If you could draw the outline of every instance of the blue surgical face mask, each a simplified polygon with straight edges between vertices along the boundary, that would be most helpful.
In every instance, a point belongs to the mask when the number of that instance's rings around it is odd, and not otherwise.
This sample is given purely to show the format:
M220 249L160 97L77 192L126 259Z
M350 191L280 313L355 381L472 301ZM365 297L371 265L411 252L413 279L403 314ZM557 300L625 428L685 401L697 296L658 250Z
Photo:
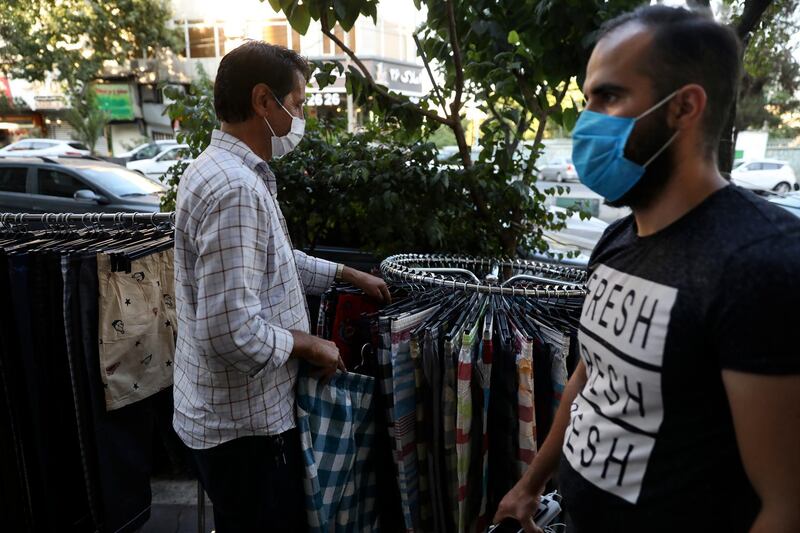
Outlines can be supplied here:
M617 201L639 182L647 166L661 154L676 138L678 131L646 162L642 166L625 158L624 153L627 142L636 122L668 102L678 91L677 90L637 117L618 117L586 110L581 113L572 135L573 139L572 159L580 181L590 189L610 201Z

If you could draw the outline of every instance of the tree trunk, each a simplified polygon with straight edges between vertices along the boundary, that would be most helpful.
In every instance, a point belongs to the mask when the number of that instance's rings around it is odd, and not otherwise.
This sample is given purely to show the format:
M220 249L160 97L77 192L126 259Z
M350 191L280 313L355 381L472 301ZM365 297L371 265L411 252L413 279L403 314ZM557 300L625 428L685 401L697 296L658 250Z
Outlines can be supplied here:
M773 0L746 0L742 15L737 25L734 29L742 42L742 60L752 32L756 29L764 13ZM738 95L733 104L726 124L723 130L718 150L718 160L719 170L724 173L730 173L735 155L735 143L738 132L735 132L735 122L738 104ZM702 3L709 4L703 0L692 0L696 4Z
M737 112L738 97L734 101L721 137L718 149L718 166L720 171L726 179L730 179L730 174L735 156L735 144L736 140L735 123Z

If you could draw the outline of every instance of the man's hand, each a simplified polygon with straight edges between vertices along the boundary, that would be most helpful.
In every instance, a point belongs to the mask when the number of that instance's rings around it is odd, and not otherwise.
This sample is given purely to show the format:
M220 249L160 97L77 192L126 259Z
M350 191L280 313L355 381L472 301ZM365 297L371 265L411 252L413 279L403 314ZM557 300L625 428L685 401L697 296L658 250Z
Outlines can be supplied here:
M364 293L375 301L387 304L391 303L391 298L387 284L382 279L360 271L344 266L342 273L342 280L364 291Z
M509 491L499 504L493 523L497 523L506 518L513 518L520 522L526 533L543 533L533 522L533 515L537 508L539 500L547 482L558 468L565 434L570 421L570 406L587 381L586 367L581 359L564 390L563 395L549 434L520 481Z
M291 331L294 341L294 345L291 356L302 359L314 366L319 368L319 375L323 380L327 380L336 372L337 368L346 373L346 368L340 356L338 347L333 342L299 331Z
M516 520L521 524L526 533L543 533L542 529L535 525L533 517L538 505L543 490L543 486L531 485L529 476L525 475L504 497L500 503L493 522L498 523L504 519L509 518Z

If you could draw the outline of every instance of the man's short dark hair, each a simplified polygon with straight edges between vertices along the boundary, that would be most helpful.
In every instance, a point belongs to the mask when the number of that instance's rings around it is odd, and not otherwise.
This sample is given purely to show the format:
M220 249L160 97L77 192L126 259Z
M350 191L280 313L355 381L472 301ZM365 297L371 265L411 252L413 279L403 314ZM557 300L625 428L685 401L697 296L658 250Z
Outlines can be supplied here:
M297 82L297 72L307 80L309 75L309 66L307 60L294 51L280 46L256 40L249 40L225 55L220 62L214 86L214 105L217 116L222 121L232 123L241 122L253 116L254 112L251 103L252 88L259 83L264 83L271 88L275 97L282 102L284 97L294 89Z
M683 8L660 6L644 6L604 23L599 33L600 39L627 23L637 23L646 27L652 36L652 43L647 59L640 67L652 80L656 93L656 101L664 98L683 85L694 83L703 87L707 95L707 101L703 123L706 147L710 153L715 153L724 127L737 94L741 75L741 43L737 35L730 27L717 23L709 15Z

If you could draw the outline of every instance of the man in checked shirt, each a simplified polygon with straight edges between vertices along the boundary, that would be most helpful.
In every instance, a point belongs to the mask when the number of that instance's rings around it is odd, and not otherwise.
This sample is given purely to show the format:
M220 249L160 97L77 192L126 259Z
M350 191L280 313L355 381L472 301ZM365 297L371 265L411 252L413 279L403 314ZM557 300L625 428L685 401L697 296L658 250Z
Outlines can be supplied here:
M308 71L307 61L289 49L251 40L223 57L214 86L214 106L222 126L214 131L209 147L188 167L180 183L177 202L175 271L179 327L175 360L174 428L191 450L200 479L214 506L215 527L219 533L281 531L294 532L306 529L302 486L303 466L294 417L294 398L298 361L302 359L330 375L343 366L335 344L310 335L305 295L321 293L337 278L359 287L378 301L389 302L388 286L381 279L294 250L276 197L277 184L268 162L289 152L298 144L304 131L303 108Z

